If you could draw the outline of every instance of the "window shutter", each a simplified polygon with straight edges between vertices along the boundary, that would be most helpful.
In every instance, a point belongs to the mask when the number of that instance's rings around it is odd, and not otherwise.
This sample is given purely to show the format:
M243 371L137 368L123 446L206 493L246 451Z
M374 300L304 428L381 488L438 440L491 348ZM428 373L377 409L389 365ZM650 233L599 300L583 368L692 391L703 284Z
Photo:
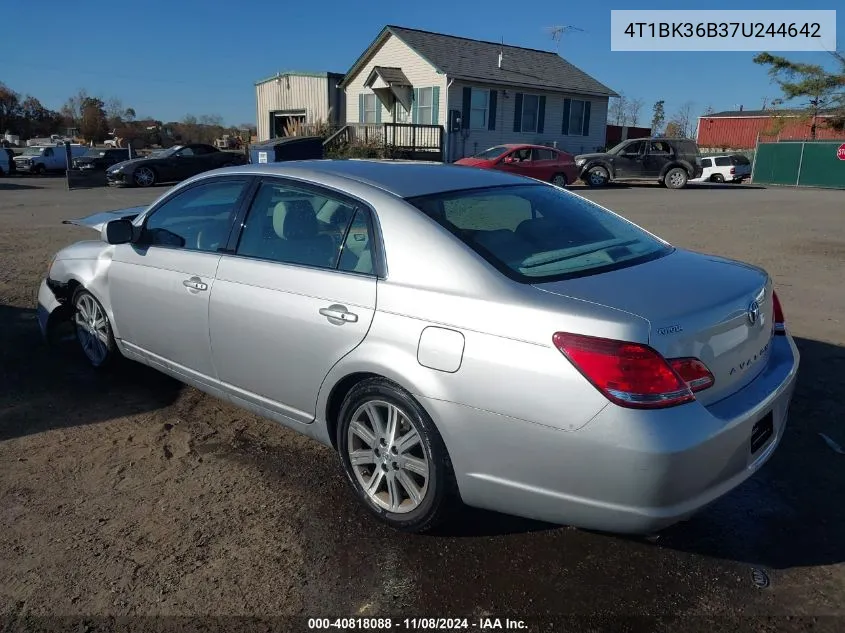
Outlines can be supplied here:
M571 99L567 98L564 98L563 114L562 129L562 135L569 135L570 116L571 110Z
M379 98L375 97L374 99L375 103L375 122L380 125L382 118L382 111L383 107L381 102Z
M522 105L523 103L523 93L515 93L514 108L514 117L513 132L521 132Z
M582 134L584 136L589 136L590 124L591 101L585 101L584 104L583 127Z
M495 130L497 110L497 90L490 90L489 93L488 116L488 130Z
M436 126L439 122L439 110L440 86L434 86L432 90L432 124Z
M359 97L359 122L364 124L365 120L365 113L364 98L364 94L360 92Z
M546 103L546 96L540 96L539 101L537 131L538 134L542 134L544 130L545 111Z
M413 92L412 117L412 123L416 125L419 121L418 102L419 104L419 89L414 87Z
M461 125L462 129L469 129L470 125L472 87L464 87L462 91L462 104Z

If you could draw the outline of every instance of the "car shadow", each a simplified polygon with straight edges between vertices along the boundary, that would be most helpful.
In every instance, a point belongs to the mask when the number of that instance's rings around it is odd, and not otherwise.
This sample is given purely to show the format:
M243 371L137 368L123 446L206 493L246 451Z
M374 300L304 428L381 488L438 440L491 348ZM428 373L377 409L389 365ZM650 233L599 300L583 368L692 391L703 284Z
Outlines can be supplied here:
M594 192L621 190L638 189L667 189L659 183L651 181L638 181L612 182L602 187L591 187L580 182L567 186L567 188L576 191L596 191ZM765 189L765 186L748 183L739 184L725 183L697 182L688 182L687 187L683 190L715 190L738 191L748 191L752 190Z
M24 184L17 182L9 182L6 180L0 180L0 191L30 190L43 189L43 187L28 184Z
M78 346L71 339L55 347L48 347L41 337L35 310L0 304L0 385L0 441L55 429L98 423L121 417L160 409L174 403L182 388L181 383L138 363L124 362L111 369L99 371L89 368L79 356Z

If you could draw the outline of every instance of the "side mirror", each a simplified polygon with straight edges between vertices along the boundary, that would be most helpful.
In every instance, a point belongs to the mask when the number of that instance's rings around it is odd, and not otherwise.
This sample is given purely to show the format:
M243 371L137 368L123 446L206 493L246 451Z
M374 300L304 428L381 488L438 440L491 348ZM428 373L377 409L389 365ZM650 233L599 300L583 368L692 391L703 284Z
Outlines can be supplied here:
M102 230L101 235L103 241L113 245L128 243L132 241L134 234L134 226L130 220L124 219L116 219L105 224Z

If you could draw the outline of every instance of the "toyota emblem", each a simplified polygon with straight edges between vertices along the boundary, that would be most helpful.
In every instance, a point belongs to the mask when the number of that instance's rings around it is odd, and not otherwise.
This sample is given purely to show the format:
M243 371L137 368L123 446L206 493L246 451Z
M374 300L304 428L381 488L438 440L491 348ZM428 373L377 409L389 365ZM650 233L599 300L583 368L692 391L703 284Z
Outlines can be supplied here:
M748 320L751 325L755 325L758 321L760 316L760 308L759 304L756 300L752 301L748 308L747 315Z

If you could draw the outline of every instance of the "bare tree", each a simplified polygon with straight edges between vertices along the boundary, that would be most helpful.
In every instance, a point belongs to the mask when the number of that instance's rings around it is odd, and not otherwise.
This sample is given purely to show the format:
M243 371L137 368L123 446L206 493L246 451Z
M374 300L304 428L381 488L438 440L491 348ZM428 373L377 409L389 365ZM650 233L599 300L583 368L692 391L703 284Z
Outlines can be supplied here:
M626 125L627 117L627 99L624 93L620 93L619 97L611 98L608 110L608 119L612 125L622 126Z
M641 111L644 105L644 101L640 98L628 100L626 104L626 117L627 124L635 127L639 125Z
M678 136L689 139L694 131L692 124L692 112L694 105L692 101L687 101L680 106L676 113L670 121L670 123L674 123L673 129L677 130Z

